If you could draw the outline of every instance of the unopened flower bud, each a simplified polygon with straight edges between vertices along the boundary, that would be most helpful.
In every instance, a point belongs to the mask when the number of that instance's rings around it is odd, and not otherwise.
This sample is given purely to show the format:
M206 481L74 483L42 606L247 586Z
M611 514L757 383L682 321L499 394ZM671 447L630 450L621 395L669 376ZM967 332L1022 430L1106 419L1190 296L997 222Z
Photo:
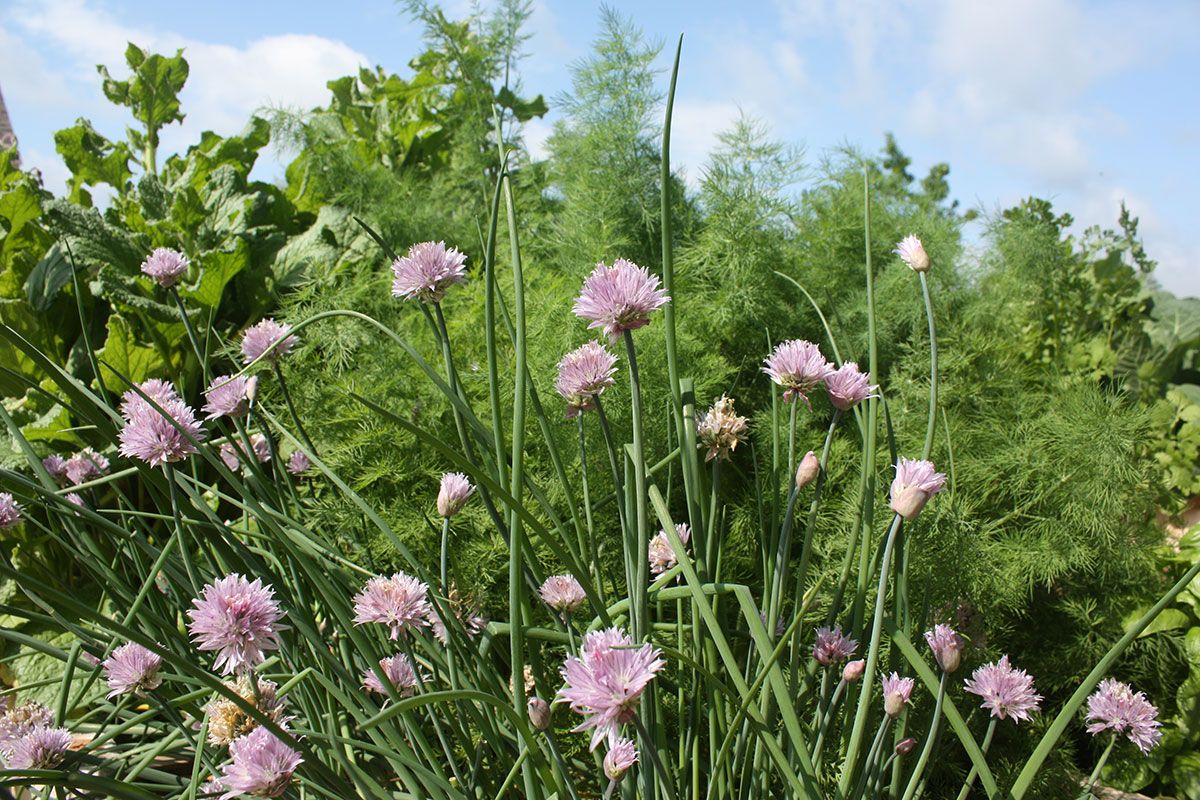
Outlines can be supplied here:
M926 632L925 636L926 640L934 654L935 659L944 672L950 674L956 671L960 665L961 655L965 642L949 625L937 624L932 631Z
M899 742L895 748L896 755L906 755L914 749L917 743L916 738L908 737Z
M245 389L245 396L249 404L253 405L257 397L258 383L258 376L253 376L246 380Z
M814 452L810 450L801 460L797 468L795 476L796 489L802 489L814 481L820 472L820 466L819 461Z
M883 677L884 711L890 717L895 718L900 714L904 707L910 700L915 682L913 678L902 678L894 671L890 676Z
M548 703L544 699L535 696L528 699L528 713L529 719L534 728L540 731L545 731L550 727L551 713L551 709Z
M861 679L864 672L866 663L864 659L850 661L844 666L842 678L848 683L853 683Z
M440 516L447 518L454 516L464 507L476 490L470 483L465 475L461 473L447 473L442 476L437 502L437 509Z
M908 235L901 241L893 252L900 256L901 260L915 272L927 272L931 265L930 259L920 239L914 235Z

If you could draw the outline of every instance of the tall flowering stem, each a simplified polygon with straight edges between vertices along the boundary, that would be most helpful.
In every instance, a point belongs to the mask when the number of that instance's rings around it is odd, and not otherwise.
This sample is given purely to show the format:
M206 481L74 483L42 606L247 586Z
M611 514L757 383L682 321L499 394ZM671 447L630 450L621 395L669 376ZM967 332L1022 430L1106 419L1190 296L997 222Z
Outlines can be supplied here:
M887 533L880 566L874 614L864 674L848 748L839 783L840 791L844 796L849 789L860 751L869 713L875 673L878 664L888 579L895 541L904 519L896 513Z
M524 493L524 451L527 379L527 342L523 275L518 236L515 203L510 176L505 173L502 177L510 239L514 292L514 389L512 419L510 494L520 506ZM525 626L528 613L524 569L525 534L522 520L514 506L509 515L509 575L510 666L514 676L523 674L525 663ZM527 797L540 800L542 793L535 770L527 761L521 769ZM513 706L519 719L528 720L528 707L523 681L513 680Z
M638 642L644 641L649 630L647 617L646 588L649 567L648 560L649 531L648 533L646 470L640 377L631 331L627 330L623 334L627 352L630 380L631 412L636 525L631 527L635 529L637 546L634 556L636 573L631 600L631 619L634 640Z
M302 423L294 405L278 360L272 360L271 364L289 413L301 437L311 453L317 454L317 450L313 444Z
M918 793L918 787L924 785L923 774L933 750L936 746L942 715L942 710L945 698L949 673L942 670L929 733L926 739L917 763L913 770L903 796L903 800L912 800Z
M928 325L930 344L930 388L927 427L921 459L928 460L932 450L938 398L938 356L936 327L928 281L926 272L919 272L919 278L921 285Z
M971 790L978 775L978 768L972 765L962 788L956 799L957 800L966 800ZM990 718L981 749L982 754L986 756L989 749L999 720L994 716Z
M210 378L207 354L200 344L199 340L176 287L172 285L168 290L176 304L190 343L199 360L202 374L206 386Z

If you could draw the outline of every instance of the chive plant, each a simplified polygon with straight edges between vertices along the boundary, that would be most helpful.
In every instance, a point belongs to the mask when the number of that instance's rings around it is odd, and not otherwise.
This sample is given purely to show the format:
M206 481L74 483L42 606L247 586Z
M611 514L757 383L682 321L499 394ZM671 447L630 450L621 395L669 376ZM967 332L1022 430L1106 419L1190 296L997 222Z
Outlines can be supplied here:
M774 387L770 430L755 433L771 446L754 453L765 517L758 581L734 584L726 578L727 514L721 472L751 433L732 396L702 408L676 349L676 315L693 312L674 279L669 152L677 52L662 135L662 275L623 259L598 265L582 286L574 313L602 338L563 355L554 387L539 386L527 360L527 304L518 217L500 130L497 177L482 249L488 402L478 405L463 386L441 300L469 277L464 253L443 243L416 243L402 256L363 223L392 264L395 296L426 318L439 349L424 354L383 323L352 310L324 312L289 325L265 319L244 332L241 365L219 364L179 309L208 385L202 423L178 386L157 380L131 384L119 401L103 392L98 369L121 370L89 353L90 376L81 379L4 325L0 337L51 376L38 390L68 409L93 445L77 464L39 455L4 408L0 414L29 469L3 472L0 525L46 542L64 565L38 581L7 556L0 570L31 602L1 609L72 636L66 648L2 629L0 635L61 662L53 708L7 692L0 708L0 783L55 797L548 798L916 798L923 795L937 748L962 747L972 766L957 796L1026 797L1040 767L1087 703L1089 731L1127 737L1147 752L1159 741L1153 705L1129 686L1102 679L1124 650L1200 571L1197 564L1115 644L1061 709L1043 709L1032 677L1003 658L963 680L958 669L962 638L943 624L922 636L907 601L908 530L947 484L933 462L938 383L935 305L925 273L935 267L914 235L895 251L915 274L928 322L930 354L928 425L922 442L889 442L890 461L876 461L888 387L871 383L878 369L868 173L864 173L864 273L868 335L867 370L842 357L828 323L818 340L774 342L761 370ZM446 475L428 500L441 558L424 562L319 454L319 409L297 409L284 381L293 344L329 325L363 325L395 345L440 392L454 419L457 441L445 441L363 387L349 396L441 458ZM509 550L506 616L485 621L455 581L452 520L468 503L480 503ZM808 572L833 444L837 437L859 442L859 510L837 583L812 582ZM308 509L321 492L340 492L395 548L404 569L377 576L338 547L336 533L310 526ZM998 724L1027 722L1033 714L1054 715L1013 783L1001 786L986 757ZM638 329L664 324L669 405L643 406ZM797 442L797 421L813 392L826 392L835 408L818 455ZM606 573L598 551L600 506L616 505L622 569ZM143 268L171 293L186 256L159 250ZM579 429L579 473L544 432L566 423ZM526 467L530 438L539 436L554 469L536 476ZM646 418L668 416L670 442L646 442ZM958 704L977 695L991 719L972 725ZM511 249L504 282L496 249L503 223ZM609 404L604 392L627 381L630 407ZM587 452L588 428L599 434L602 452ZM886 495L892 516L877 520L874 509ZM617 438L613 418L629 425L631 441Z

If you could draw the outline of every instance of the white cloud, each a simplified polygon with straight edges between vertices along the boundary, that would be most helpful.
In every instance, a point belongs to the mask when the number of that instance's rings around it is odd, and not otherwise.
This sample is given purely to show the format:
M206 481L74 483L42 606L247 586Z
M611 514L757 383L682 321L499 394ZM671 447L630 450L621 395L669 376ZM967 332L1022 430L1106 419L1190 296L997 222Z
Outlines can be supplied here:
M102 98L94 64L106 64L117 79L127 74L123 55L128 42L166 54L182 47L191 71L181 97L185 120L163 130L163 155L195 141L203 129L228 134L239 131L255 111L268 106L309 108L324 102L328 97L327 80L355 72L370 60L342 42L315 35L289 34L265 36L239 47L190 39L175 32L138 28L117 20L89 0L49 0L40 3L22 2L10 10L8 28L0 31L0 70L12 60L23 61L27 74L13 83L29 93L53 92L53 104L90 116L99 116L97 126L110 135L118 135L108 124L118 117ZM53 50L58 56L52 66L36 56L38 51ZM39 165L49 179L60 171L44 159ZM35 147L27 160L48 158ZM20 34L38 43L37 48L21 42ZM5 47L11 37L22 49Z
M673 170L683 170L689 185L698 187L702 171L709 155L716 147L719 134L730 129L741 114L739 107L733 103L677 100L673 109L671 158Z

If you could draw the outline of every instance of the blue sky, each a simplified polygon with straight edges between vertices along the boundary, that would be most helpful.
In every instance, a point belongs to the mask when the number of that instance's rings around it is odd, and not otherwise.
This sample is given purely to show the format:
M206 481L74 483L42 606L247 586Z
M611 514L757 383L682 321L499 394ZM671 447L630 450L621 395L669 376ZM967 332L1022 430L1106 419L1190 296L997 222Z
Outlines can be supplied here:
M776 137L805 145L810 161L843 142L876 151L886 131L894 131L919 176L936 161L950 162L952 191L966 205L992 211L1032 194L1049 198L1083 224L1113 225L1122 199L1140 216L1149 254L1160 262L1158 278L1167 289L1200 296L1200 48L1200 3L1190 0L1123 3L1076 0L858 0L778 0L774 2L614 2L609 3L663 43L685 34L673 157L694 181L717 134L744 111L768 123ZM325 102L324 82L369 63L402 73L420 47L419 30L391 0L181 3L143 0L0 0L0 82L27 164L42 169L51 188L61 187L65 172L54 151L52 133L84 115L110 136L119 134L126 120L102 98L94 64L106 63L119 75L126 40L161 50L183 47L192 67L183 102L187 120L164 135L164 150L184 148L206 129L232 133L263 104L308 107ZM598 30L598 5L570 0L536 0L522 72L527 91L552 97L569 86L569 64L586 54ZM555 117L531 125L526 135L536 153ZM451 16L468 10L469 2L445 2ZM266 163L264 173L278 173L278 164Z

